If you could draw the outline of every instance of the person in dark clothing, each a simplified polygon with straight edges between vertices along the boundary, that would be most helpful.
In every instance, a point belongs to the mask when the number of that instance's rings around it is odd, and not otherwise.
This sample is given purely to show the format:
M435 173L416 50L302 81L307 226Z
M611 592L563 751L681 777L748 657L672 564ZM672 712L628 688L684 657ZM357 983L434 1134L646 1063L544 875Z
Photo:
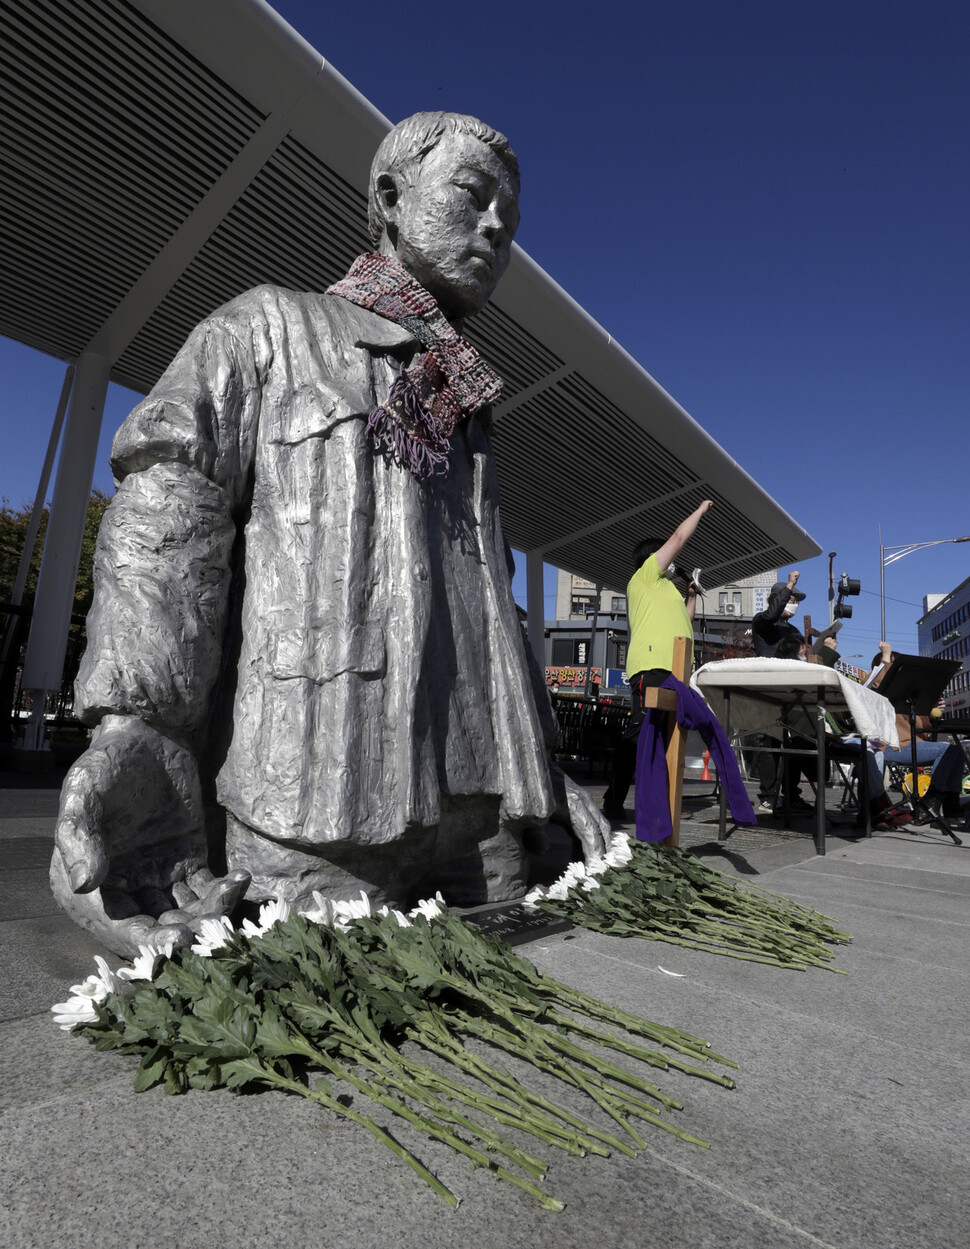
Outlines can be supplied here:
M796 637L801 639L801 635L790 619L794 615L798 602L805 599L805 594L795 589L800 573L792 570L786 582L778 580L770 591L767 608L753 617L752 630L755 653L758 657L775 657L778 645L785 637Z
M787 582L778 580L770 591L767 608L753 617L752 632L755 652L758 657L798 658L800 650L806 645L804 637L790 621L799 603L807 596L796 588L800 573L795 569L789 574ZM763 814L778 812L782 806L781 790L783 783L792 810L810 810L810 805L801 796L798 786L802 767L797 756L781 756L763 748L757 755L759 786L757 810ZM773 739L762 736L760 746L775 745Z

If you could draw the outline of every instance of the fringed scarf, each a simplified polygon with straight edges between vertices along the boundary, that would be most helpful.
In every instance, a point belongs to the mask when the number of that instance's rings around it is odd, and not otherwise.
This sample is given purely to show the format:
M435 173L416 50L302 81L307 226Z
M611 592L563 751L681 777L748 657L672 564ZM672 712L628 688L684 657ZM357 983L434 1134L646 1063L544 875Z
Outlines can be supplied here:
M345 278L329 288L328 294L336 294L401 326L425 348L409 369L402 366L385 402L370 411L366 429L376 449L386 449L418 479L427 479L446 469L450 436L457 422L493 401L501 392L502 380L448 321L431 295L409 274L399 260L373 252L357 257Z

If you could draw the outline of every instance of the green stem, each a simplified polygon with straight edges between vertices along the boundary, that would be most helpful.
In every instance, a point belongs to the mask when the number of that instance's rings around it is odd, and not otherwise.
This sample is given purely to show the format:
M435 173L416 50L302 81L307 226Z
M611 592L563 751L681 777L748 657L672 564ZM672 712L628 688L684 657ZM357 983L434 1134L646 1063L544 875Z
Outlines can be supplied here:
M390 1111L404 1118L420 1131L450 1146L453 1150L470 1158L473 1162L526 1192L536 1200L543 1208L560 1211L564 1208L564 1204L530 1181L507 1170L496 1163L484 1153L460 1138L444 1126L417 1113L402 1099L390 1096L374 1085L366 1081L328 1055L320 1051L317 1060L327 1070Z
M460 1199L447 1188L415 1155L393 1138L390 1134L371 1119L345 1106L322 1089L310 1089L300 1081L284 1076L253 1053L253 1060L263 1069L267 1083L319 1102L339 1116L359 1124L365 1128L379 1141L405 1162L418 1175L454 1210L458 1207Z
M424 1031L417 1031L414 1039L434 1053L464 1068L495 1090L526 1101L576 1129L582 1134L577 1139L587 1151L602 1156L609 1156L609 1149L617 1149L630 1154L629 1148L615 1136L602 1132L544 1096L527 1089L509 1075L496 1069L457 1045L453 1048Z

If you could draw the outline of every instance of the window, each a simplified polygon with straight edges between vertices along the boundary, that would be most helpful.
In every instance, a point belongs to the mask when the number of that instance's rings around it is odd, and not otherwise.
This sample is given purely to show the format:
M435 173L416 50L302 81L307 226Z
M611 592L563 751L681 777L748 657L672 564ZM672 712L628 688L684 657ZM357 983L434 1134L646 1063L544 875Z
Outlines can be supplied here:
M551 655L552 665L556 667L568 666L574 663L574 639L554 638L552 642Z

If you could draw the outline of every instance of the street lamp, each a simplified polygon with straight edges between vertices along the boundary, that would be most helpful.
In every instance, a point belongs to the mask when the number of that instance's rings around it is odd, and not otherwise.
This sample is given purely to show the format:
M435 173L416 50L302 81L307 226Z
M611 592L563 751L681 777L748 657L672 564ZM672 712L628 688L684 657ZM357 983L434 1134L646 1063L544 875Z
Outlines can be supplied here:
M970 542L970 535L950 539L886 546L881 543L881 526L880 528L880 587L881 609L881 627L880 636L881 640L886 640L885 605L885 585L884 574L886 566L901 559L914 551L941 544Z

